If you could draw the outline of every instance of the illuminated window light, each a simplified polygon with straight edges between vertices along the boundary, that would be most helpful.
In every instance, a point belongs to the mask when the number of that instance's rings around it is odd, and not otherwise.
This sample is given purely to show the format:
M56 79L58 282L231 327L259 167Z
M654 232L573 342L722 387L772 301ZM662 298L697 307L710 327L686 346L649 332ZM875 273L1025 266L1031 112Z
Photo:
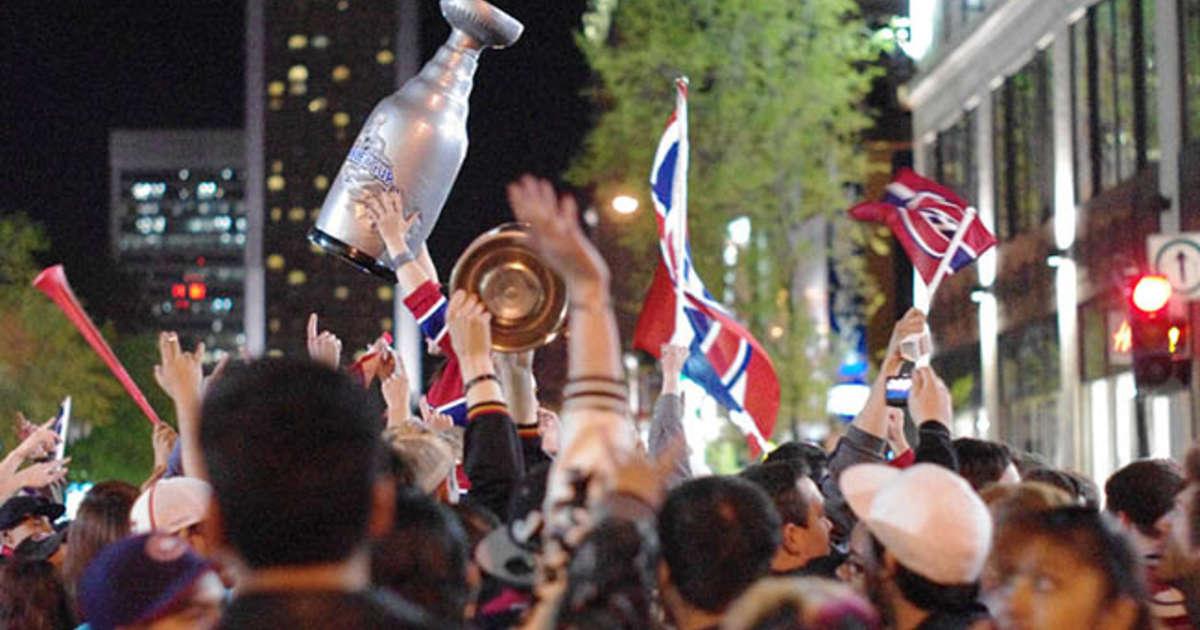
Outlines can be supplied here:
M350 118L348 114L344 112L338 112L333 115L332 120L335 127L345 127L350 123Z
M320 212L321 208L312 208L309 212L309 216L310 220L316 221L318 219Z
M379 321L381 330L389 331L393 329L393 322L392 318L384 318Z
M332 69L331 77L334 82L343 82L349 79L351 75L351 72L348 66L344 65L339 65Z
M295 82L290 84L288 92L290 95L297 96L301 96L307 94L307 84L304 82Z
M350 6L349 0L339 0L336 6L338 10L343 12L349 9L349 4Z
M394 62L395 58L394 54L391 50L383 49L378 52L375 58L378 64L383 65L388 65Z
M312 113L317 113L323 111L327 105L327 100L323 97L319 97L311 100L308 104L308 110Z
M344 300L348 299L349 295L349 291L348 287L344 286L339 286L335 288L334 294L335 298L339 300Z
M268 108L272 111L280 111L283 106L283 102L281 98L271 98L268 103Z
M301 64L297 64L290 67L288 71L288 80L294 83L307 81L309 75L307 67Z
M290 285L295 286L304 284L307 280L305 272L298 269L294 269L289 272L287 276L287 283Z
M277 318L273 318L269 320L268 325L269 330L274 333L279 331L281 328L281 321ZM275 352L279 352L278 356L282 356L282 353L276 350Z
M327 47L329 43L329 38L324 35L315 35L311 41L311 45L315 48L319 49L323 49Z
M220 174L222 179L228 181L232 179L233 175L233 169L227 168L222 170Z
M278 207L273 207L270 211L270 217L273 222L281 222L283 214L282 208Z
M276 192L283 190L286 184L285 179L279 175L272 175L268 177L267 182L268 190Z
M267 264L268 269L279 271L283 269L285 265L285 260L283 256L279 254L272 254L267 257L266 265Z
M308 44L308 38L302 34L293 34L288 39L287 44L289 49L296 50L306 48Z
M391 301L394 297L394 292L392 287L387 285L382 285L377 290L377 296L380 301Z
M322 174L314 177L313 181L313 185L316 190L323 191L327 189L329 185L329 181L328 177Z
M281 174L283 170L283 162L280 160L273 160L271 164L271 172L274 174Z
M304 208L300 207L294 207L289 210L288 217L289 221L294 222L301 222L305 220L307 214Z
M268 84L268 95L274 97L280 97L284 95L286 87L283 81L273 81Z

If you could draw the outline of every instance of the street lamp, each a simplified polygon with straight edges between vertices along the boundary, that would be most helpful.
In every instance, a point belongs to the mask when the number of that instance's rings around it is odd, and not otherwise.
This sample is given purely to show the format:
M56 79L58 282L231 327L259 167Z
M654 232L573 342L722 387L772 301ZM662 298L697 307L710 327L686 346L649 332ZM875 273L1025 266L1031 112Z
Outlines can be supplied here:
M629 195L619 195L614 197L611 203L612 209L619 214L626 215L632 214L638 210L640 204L637 198Z

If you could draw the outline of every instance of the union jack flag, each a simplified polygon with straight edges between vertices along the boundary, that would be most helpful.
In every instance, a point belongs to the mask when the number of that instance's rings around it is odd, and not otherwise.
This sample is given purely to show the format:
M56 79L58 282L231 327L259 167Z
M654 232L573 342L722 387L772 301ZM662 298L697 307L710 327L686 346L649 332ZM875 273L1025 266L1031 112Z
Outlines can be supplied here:
M676 83L676 109L669 119L656 153L650 181L660 241L660 260L636 327L634 345L658 357L665 343L691 348L683 374L700 385L717 401L730 410L732 418L746 436L753 450L763 450L774 428L779 405L780 387L773 365L762 347L708 291L695 271L688 242L686 197L688 156L687 121L687 79L678 79Z
M887 187L884 200L867 202L854 206L849 212L855 220L885 224L892 230L926 284L930 284L960 227L968 216L974 216L974 210L950 189L919 175L910 169L904 168ZM948 272L951 274L969 265L981 255L996 244L996 239L981 221L972 219L964 234L959 247L953 252Z

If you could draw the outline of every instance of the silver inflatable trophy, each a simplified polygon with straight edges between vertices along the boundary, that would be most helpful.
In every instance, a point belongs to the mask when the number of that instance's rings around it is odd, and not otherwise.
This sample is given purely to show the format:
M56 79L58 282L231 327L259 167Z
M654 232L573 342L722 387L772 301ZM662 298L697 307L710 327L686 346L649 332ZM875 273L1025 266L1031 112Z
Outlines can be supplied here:
M310 241L365 271L395 282L394 265L401 261L391 261L359 200L381 190L399 189L403 192L407 212L421 214L408 236L410 254L418 254L436 222L464 160L468 143L466 128L470 94L479 55L484 48L503 48L516 42L524 28L520 22L483 0L440 0L441 12L453 29L449 38L421 71L396 92L380 101L367 119L329 191L317 221L308 234Z

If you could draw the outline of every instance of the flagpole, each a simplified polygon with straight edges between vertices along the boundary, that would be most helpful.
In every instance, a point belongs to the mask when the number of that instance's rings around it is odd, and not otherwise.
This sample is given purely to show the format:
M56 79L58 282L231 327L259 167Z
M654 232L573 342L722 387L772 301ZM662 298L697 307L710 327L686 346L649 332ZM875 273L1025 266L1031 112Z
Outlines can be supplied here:
M675 82L676 90L676 116L680 132L679 149L672 187L673 212L683 212L682 232L674 234L675 240L672 244L677 264L682 264L685 260L687 236L687 175L689 160L688 124L686 92L688 81L687 77L678 77ZM676 297L676 323L670 343L674 345L690 346L693 335L691 325L686 316L684 308L686 303L685 284L688 280L684 277L685 269L678 267L675 285Z
M964 217L949 244L946 251L941 260L934 277L928 286L928 304L931 309L937 291L945 276L949 274L954 257L961 245L969 228L977 216L977 210L972 206L968 206L965 211Z

